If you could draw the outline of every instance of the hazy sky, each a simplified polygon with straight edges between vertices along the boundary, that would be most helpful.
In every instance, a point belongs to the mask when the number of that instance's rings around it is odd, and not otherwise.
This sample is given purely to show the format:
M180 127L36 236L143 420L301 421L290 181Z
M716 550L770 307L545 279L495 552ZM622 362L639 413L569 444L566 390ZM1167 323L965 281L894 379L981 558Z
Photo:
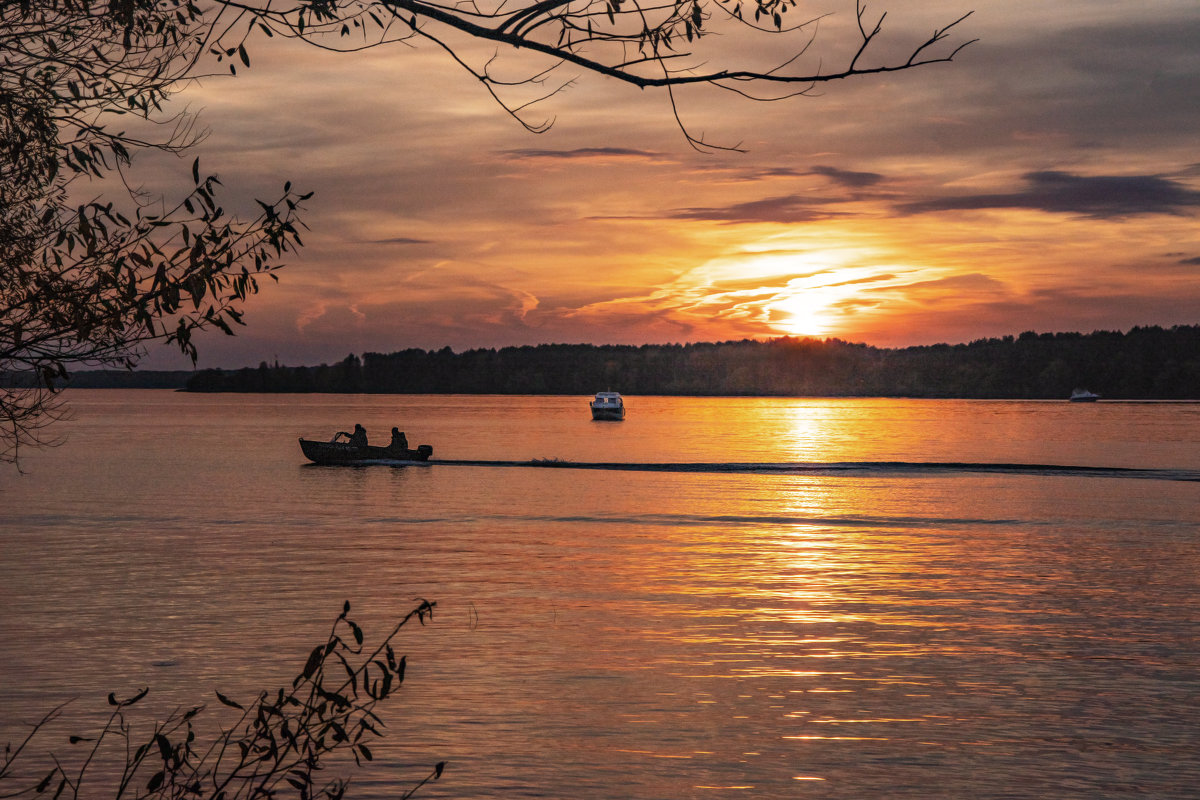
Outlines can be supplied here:
M555 123L549 134L531 135L503 113L472 78L431 48L397 47L341 56L264 40L251 49L253 68L234 79L210 80L180 96L213 132L198 150L205 170L218 172L234 196L272 196L286 179L316 194L308 205L306 246L250 306L239 337L204 336L200 366L332 362L354 352L578 342L636 344L816 334L887 346L963 341L1012 333L1200 323L1200 3L1190 0L931 1L918 4L896 0L886 7L893 40L914 41L972 8L959 37L980 39L952 63L825 86L818 96L761 104L702 89L681 93L681 109L690 129L724 144L743 144L748 153L697 154L676 129L665 97L564 68L575 84L540 107ZM840 26L853 22L854 3L826 0L832 12L815 45L834 63ZM187 363L156 346L144 367L184 367ZM190 161L169 166L186 181Z

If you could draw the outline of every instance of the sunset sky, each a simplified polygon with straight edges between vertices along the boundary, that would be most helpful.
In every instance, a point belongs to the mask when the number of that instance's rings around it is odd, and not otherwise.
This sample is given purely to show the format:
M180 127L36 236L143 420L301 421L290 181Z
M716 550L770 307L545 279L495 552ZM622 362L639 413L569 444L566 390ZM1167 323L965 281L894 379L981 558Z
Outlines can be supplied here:
M210 80L179 95L212 132L197 150L204 170L218 173L234 197L273 196L286 179L316 194L308 204L306 246L250 306L239 337L204 336L199 366L330 363L352 353L451 346L454 350L556 342L641 344L810 335L895 347L1021 333L1200 323L1200 5L1193 0L936 1L868 6L869 14L887 10L889 42L918 43L936 27L974 9L953 41L979 38L952 63L824 86L816 95L765 104L703 89L680 92L680 111L690 130L747 153L699 153L687 146L664 96L563 67L574 84L539 107L555 124L542 136L523 130L440 51L402 46L343 56L260 38L252 49L252 68L235 78ZM816 44L830 65L848 57L838 33L854 21L854 3L826 0L834 16L823 22ZM146 162L141 177L154 187L157 174L188 178L188 162ZM189 362L155 346L143 368L184 368Z

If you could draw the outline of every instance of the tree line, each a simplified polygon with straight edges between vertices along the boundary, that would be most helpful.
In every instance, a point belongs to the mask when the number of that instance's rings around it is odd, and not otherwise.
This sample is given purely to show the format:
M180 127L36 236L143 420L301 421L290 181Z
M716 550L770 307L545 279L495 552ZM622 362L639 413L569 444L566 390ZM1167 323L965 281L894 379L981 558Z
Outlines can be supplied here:
M514 394L589 394L605 389L640 395L871 396L1063 399L1079 386L1113 399L1200 399L1200 326L1149 327L1089 333L1025 333L964 343L887 349L833 339L791 338L641 346L561 344L455 351L410 349L388 354L351 355L336 364L293 367L263 363L256 368L199 370L186 381L188 392Z

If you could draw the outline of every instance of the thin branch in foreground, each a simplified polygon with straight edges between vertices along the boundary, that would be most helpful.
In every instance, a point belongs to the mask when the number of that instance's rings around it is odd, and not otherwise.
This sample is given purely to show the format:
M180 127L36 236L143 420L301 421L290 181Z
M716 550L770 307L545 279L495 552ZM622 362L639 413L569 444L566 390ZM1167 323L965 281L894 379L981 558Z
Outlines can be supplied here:
M216 691L218 704L241 712L235 724L222 730L206 747L199 745L193 723L206 708L202 705L174 712L153 725L150 736L136 742L130 723L130 710L149 693L148 687L127 698L107 697L112 710L101 730L89 736L71 736L69 742L91 744L76 763L52 751L45 756L50 765L32 772L39 780L25 778L37 765L25 765L34 738L63 717L65 703L45 714L17 746L6 746L0 765L0 798L30 797L54 789L53 797L85 798L101 773L118 775L115 799L129 795L150 800L293 798L300 800L342 800L349 781L345 778L318 779L327 756L347 751L359 766L374 759L369 743L384 736L377 706L398 692L405 678L406 658L396 656L392 643L404 626L414 620L424 625L432 616L435 603L421 599L377 646L367 652L362 629L349 618L350 605L347 601L325 641L311 651L304 666L289 686L261 694L247 705ZM406 798L443 774L446 762L441 762L400 796Z

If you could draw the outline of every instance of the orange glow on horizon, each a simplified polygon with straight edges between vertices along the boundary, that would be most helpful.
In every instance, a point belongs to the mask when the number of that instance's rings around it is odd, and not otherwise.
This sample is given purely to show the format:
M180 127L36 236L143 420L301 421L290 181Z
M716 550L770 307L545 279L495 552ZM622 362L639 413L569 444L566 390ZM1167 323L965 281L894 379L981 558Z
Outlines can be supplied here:
M672 289L685 288L707 308L737 308L739 319L756 321L767 335L810 336L815 337L851 335L869 316L873 322L887 314L880 306L903 295L904 284L938 279L943 270L899 265L891 247L846 230L812 230L802 235L791 232L739 248L736 252L712 260L685 275Z

